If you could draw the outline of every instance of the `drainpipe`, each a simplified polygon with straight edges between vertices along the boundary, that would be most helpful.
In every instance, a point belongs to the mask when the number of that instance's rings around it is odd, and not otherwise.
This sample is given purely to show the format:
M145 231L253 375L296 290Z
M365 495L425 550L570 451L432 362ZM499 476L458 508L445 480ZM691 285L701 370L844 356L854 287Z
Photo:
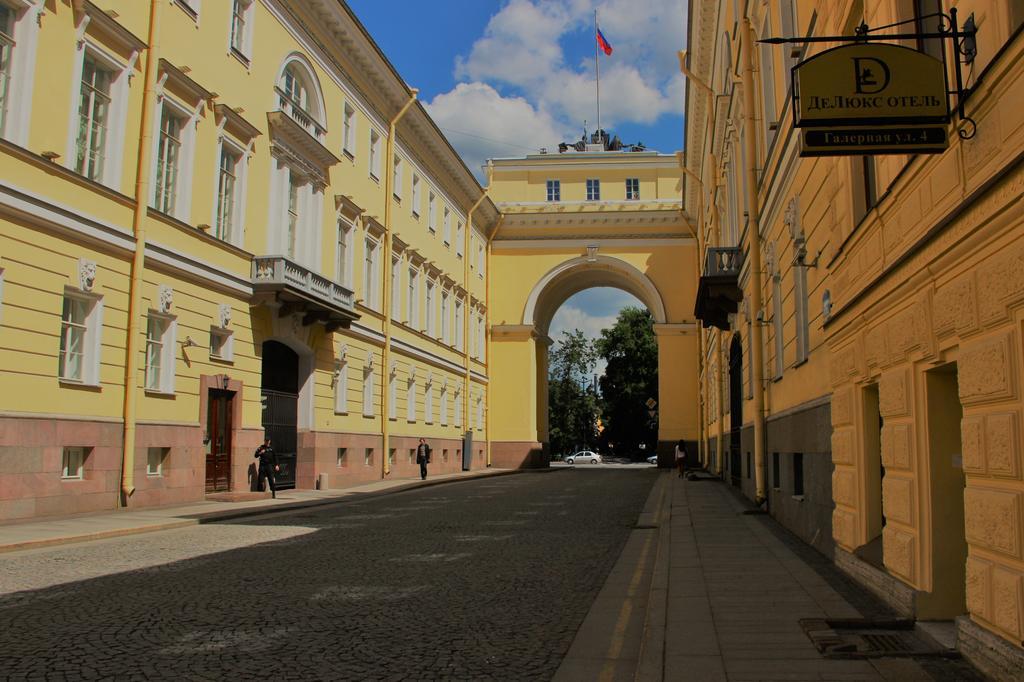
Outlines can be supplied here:
M744 18L743 41L744 60L742 78L744 113L744 141L747 160L746 204L749 220L747 233L748 237L750 263L751 315L762 309L760 219L758 193L756 131L756 107L755 103L753 53L755 42L751 21L748 15ZM753 376L754 467L755 471L756 503L760 504L766 499L764 462L765 456L764 374L763 359L763 334L761 325L753 323L750 341Z
M715 387L717 394L717 449L719 455L716 459L715 473L720 475L724 470L724 396L723 373L722 330L715 329L715 354L716 358ZM721 240L720 229L720 218L716 198L719 185L718 180L720 175L718 167L717 157L711 152L708 159L716 179L716 185L711 197L711 239L714 246L720 246Z
M384 216L383 283L382 310L384 318L384 343L382 351L381 413L382 453L382 479L390 473L389 451L390 424L388 400L390 396L390 355L392 328L391 299L394 294L391 290L392 272L392 201L394 173L395 141L397 124L413 104L417 101L418 89L409 88L410 98L390 121L386 149L384 172Z
M691 233L697 242L698 252L698 259L696 275L698 287L705 248L703 237L704 231L704 185L702 179L685 165L685 158L683 152L677 152L677 158L680 168L686 177L696 182L699 188L699 201L697 213L697 231L687 222ZM698 453L699 461L706 463L706 452L704 440L705 425L703 392L704 356L704 331L699 319L696 323L698 335L698 383L697 387L698 421Z
M472 224L473 215L490 191L493 165L488 159L487 170L487 183L481 195L467 211L467 223L464 235L463 286L466 292L466 300L464 304L463 337L464 383L462 398L463 404L463 427L469 431L471 402L470 398L471 374L470 339L469 335L471 312L471 283L470 260L473 256L471 249L473 229ZM485 282L487 288L484 301L489 304L489 265L490 239L486 243ZM486 409L485 432L487 439L487 456L486 465L490 467L489 422L490 409ZM489 364L490 356L488 347L485 360ZM487 394L488 408L490 395L488 382ZM485 319L485 339L487 336ZM472 453L468 454L472 462ZM463 453L464 460L468 453Z
M129 499L135 491L134 476L138 379L139 338L141 334L140 318L142 305L142 292L146 242L145 231L149 190L149 172L152 142L151 122L154 118L159 57L159 35L162 0L151 0L147 55L137 161L133 220L134 250L130 274L125 353L125 372L123 414L123 443L120 506L127 507Z

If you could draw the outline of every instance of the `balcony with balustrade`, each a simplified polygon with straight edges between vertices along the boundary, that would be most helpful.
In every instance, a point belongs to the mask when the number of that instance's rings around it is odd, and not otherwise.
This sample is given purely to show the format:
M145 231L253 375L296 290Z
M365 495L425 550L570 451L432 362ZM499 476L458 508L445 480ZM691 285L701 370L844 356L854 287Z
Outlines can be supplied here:
M292 261L283 256L256 256L252 262L252 281L255 303L276 307L280 317L299 314L303 325L323 324L328 332L349 327L352 321L360 318L354 307L354 295L351 290Z
M706 253L704 270L700 278L695 309L695 316L702 321L703 327L714 327L724 330L729 330L729 315L736 313L743 298L743 292L739 285L739 277L743 259L743 255L739 247L709 247Z

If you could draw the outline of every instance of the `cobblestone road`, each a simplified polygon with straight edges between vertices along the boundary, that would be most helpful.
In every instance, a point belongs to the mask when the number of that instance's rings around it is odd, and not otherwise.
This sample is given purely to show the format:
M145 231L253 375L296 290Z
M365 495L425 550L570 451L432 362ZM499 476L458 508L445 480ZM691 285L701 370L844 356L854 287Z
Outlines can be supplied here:
M228 679L547 679L553 674L619 553L656 477L653 470L612 472L565 471L465 482L276 516L0 556L0 676L9 678Z

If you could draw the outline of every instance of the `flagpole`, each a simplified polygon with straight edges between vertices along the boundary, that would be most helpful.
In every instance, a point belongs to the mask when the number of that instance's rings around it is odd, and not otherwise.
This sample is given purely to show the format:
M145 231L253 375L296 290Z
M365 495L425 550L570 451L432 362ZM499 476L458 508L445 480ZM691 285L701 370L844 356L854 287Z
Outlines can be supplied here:
M598 16L596 8L594 12L595 18L595 60L596 78L597 112L597 130L600 136L601 134L600 94L600 69L599 65L600 57L600 46L597 37L599 31ZM603 140L603 135L601 139Z

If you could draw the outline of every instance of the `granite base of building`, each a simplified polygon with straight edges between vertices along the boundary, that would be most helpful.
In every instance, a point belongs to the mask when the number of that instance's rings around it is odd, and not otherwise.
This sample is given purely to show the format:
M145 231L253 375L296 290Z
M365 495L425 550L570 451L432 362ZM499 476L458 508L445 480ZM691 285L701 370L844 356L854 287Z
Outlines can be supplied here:
M550 465L550 455L543 443L537 442L495 441L491 443L491 463L492 467L513 469L528 468L543 468Z
M836 566L859 584L874 594L902 617L913 618L916 612L916 591L895 577L839 547L835 547L833 557Z
M995 680L1017 680L1024 679L1024 649L1011 643L977 624L968 615L956 618L957 630L957 649L975 666Z

